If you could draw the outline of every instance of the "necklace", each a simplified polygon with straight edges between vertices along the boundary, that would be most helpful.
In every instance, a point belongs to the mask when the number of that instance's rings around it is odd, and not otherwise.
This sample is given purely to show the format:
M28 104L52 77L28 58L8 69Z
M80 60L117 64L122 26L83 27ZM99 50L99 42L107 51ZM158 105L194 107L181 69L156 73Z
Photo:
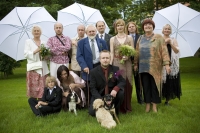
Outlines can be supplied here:
M153 37L154 33L152 35L148 36L145 35L145 37L148 41L149 40Z
M124 38L126 35L121 36L117 35L118 38Z

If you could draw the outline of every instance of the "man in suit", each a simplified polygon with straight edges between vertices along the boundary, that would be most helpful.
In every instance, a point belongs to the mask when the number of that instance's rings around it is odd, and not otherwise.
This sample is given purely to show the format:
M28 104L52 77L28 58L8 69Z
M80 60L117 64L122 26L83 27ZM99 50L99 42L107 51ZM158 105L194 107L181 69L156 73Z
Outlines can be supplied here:
M81 39L78 43L77 51L77 55L76 58L80 66L82 71L84 71L81 74L82 77L85 81L90 79L87 79L87 74L89 74L89 71L100 64L99 61L99 54L102 50L106 50L108 49L105 41L96 37L96 29L93 25L89 25L86 29L86 33L87 37L83 39Z
M136 44L138 40L138 39L140 36L138 33L138 31L136 23L132 22L129 22L126 27L126 34L128 34L128 35L132 36L134 44L134 48L136 49ZM142 94L142 88L141 88L139 76L138 72L133 71L134 73L134 77L136 90L137 100L139 104L143 104L144 102ZM132 57L132 60L134 60L134 57Z
M114 102L116 114L119 114L120 105L122 104L124 97L124 87L126 83L125 79L122 76L119 72L119 67L114 66L110 65L110 58L111 60L110 52L106 50L105 50L100 53L100 61L101 65L100 65L95 68L91 70L90 75L90 91L92 95L90 103L89 112L90 115L95 116L95 111L93 108L93 103L95 99L101 99L105 94L109 94L113 96L114 98ZM119 74L116 74L117 73Z
M44 116L48 114L60 112L61 108L62 95L62 91L60 87L57 86L56 78L52 76L50 76L46 78L46 86L48 86L44 88L44 91L42 99L38 101L36 98L29 98L28 102L33 112L36 116Z
M105 27L106 29L105 22L103 21L99 21L96 23L96 27L98 31L97 37L99 37L101 39L105 40L107 44L108 49L110 52L110 39L112 36L112 35L105 33Z

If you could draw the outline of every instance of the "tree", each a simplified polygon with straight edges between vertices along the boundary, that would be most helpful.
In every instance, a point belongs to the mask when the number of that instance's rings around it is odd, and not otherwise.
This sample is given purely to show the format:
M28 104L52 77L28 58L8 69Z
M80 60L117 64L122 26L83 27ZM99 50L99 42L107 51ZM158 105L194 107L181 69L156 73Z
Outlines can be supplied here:
M21 66L20 61L16 61L10 57L6 55L1 52L0 53L0 72L2 72L4 76L4 78L5 78L9 77L7 76L13 74L13 69L14 69Z

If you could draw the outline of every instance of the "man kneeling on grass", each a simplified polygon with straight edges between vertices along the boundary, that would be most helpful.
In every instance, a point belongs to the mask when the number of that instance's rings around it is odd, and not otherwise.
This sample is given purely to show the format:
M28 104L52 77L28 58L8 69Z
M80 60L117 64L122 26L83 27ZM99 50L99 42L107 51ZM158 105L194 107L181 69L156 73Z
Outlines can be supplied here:
M36 116L44 116L48 114L59 112L60 112L61 108L62 94L62 90L57 85L56 78L51 76L50 76L46 78L46 88L45 86L44 91L42 99L38 100L34 98L29 98L28 102L33 112Z

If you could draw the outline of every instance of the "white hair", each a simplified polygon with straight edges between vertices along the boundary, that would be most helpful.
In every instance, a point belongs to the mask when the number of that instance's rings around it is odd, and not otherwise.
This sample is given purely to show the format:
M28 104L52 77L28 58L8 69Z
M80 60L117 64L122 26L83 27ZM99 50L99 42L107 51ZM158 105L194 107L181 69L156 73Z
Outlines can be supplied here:
M34 28L39 28L39 29L42 35L42 30L40 26L38 25L33 25L32 30L32 34L34 30Z

